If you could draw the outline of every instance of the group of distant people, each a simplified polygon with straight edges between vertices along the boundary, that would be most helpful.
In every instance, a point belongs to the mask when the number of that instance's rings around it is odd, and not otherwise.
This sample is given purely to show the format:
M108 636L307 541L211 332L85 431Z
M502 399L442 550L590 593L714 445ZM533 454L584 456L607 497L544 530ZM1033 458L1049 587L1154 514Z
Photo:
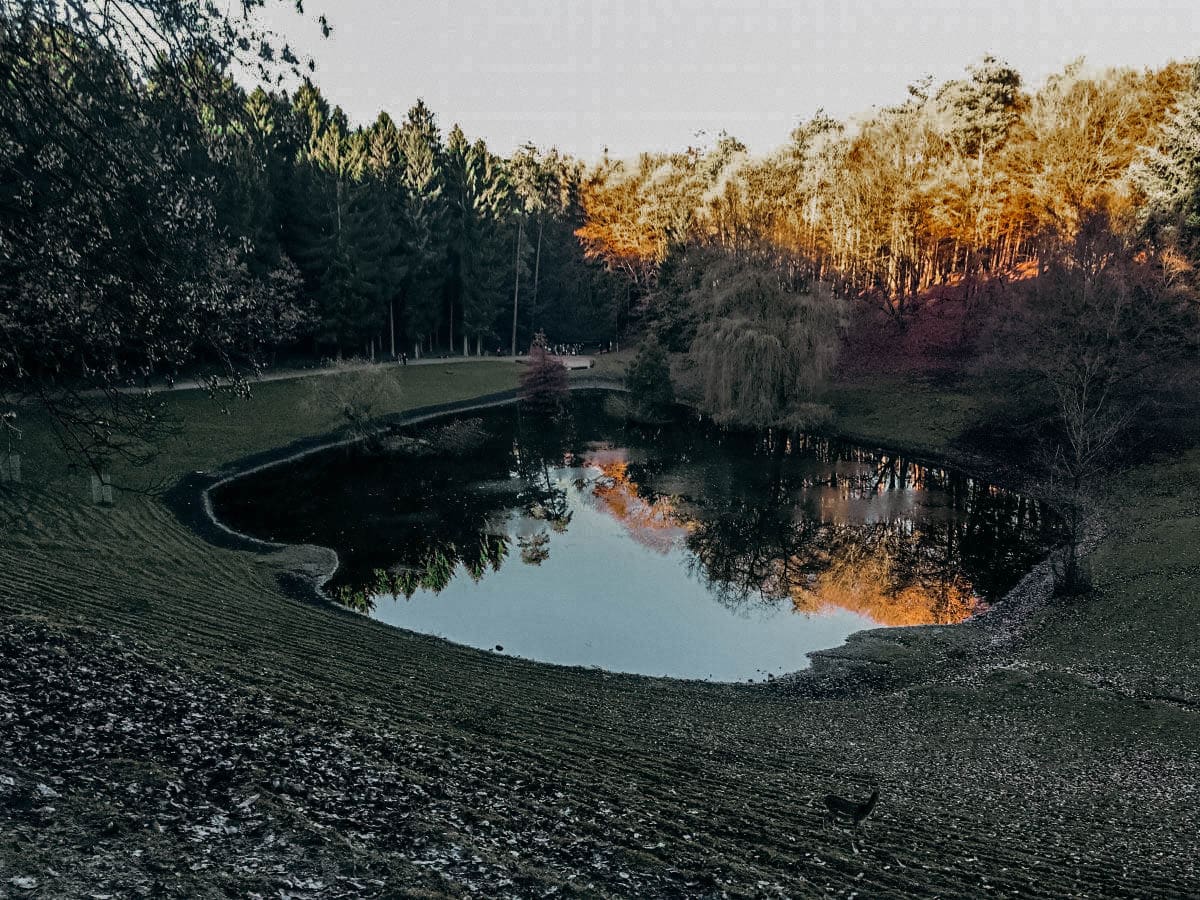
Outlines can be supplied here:
M578 356L584 353L584 343L559 343L546 346L547 353L557 356ZM408 356L406 352L400 351L395 354L393 358L398 365L407 366ZM613 342L609 341L606 345L600 345L597 351L601 354L614 351ZM497 346L494 354L498 357L506 356L506 350L501 346ZM450 358L450 354L442 353L441 358Z
M584 350L584 343L559 343L545 345L546 352L555 356L578 356L583 354ZM498 358L507 354L503 347L497 346L495 354ZM606 352L602 346L598 352ZM533 347L530 347L528 352L532 352ZM609 342L609 347L611 350L611 342Z

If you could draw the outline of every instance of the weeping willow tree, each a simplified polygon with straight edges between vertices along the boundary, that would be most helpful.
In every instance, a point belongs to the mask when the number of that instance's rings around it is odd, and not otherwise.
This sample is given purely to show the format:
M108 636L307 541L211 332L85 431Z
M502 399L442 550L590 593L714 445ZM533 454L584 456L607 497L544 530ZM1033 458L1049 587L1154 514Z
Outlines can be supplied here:
M704 409L719 422L756 427L806 428L824 417L824 409L813 401L814 394L835 365L846 314L844 302L834 297L824 285L803 277L795 267L767 259L731 255L708 267L702 290L706 315L690 348L701 378Z

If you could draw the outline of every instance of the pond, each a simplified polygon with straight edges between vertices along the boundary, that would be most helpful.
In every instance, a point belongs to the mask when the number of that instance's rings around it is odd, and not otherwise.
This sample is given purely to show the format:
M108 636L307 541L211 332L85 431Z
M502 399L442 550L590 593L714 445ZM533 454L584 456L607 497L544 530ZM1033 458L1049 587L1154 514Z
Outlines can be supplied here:
M239 531L269 540L332 546L342 562L328 589L335 599L387 623L464 644L543 661L649 675L729 681L762 679L805 668L809 651L836 646L861 628L959 622L997 600L1057 541L1056 527L1036 501L953 471L921 464L897 454L811 436L723 430L687 411L668 427L636 426L624 420L616 394L574 392L567 415L554 422L530 417L513 404L402 428L371 447L334 448L233 480L213 493L216 514Z

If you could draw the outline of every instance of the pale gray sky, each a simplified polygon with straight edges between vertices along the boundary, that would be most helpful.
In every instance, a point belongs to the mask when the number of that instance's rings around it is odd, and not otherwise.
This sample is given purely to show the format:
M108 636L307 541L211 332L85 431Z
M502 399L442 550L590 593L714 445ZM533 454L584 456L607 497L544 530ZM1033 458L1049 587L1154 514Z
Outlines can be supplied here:
M942 82L989 51L1015 65L1032 85L1082 54L1091 66L1155 66L1200 54L1200 0L878 0L868 3L767 0L503 0L307 0L305 19L269 2L267 18L281 35L317 60L316 80L330 101L342 106L355 124L370 121L383 108L399 120L417 97L424 97L445 129L458 121L470 137L483 136L494 151L505 154L526 140L594 159L606 145L615 156L687 147L698 130L714 135L723 127L761 153L783 143L794 124L822 107L840 119L904 99L906 85L928 74ZM320 40L314 15L324 12L335 30L331 38Z

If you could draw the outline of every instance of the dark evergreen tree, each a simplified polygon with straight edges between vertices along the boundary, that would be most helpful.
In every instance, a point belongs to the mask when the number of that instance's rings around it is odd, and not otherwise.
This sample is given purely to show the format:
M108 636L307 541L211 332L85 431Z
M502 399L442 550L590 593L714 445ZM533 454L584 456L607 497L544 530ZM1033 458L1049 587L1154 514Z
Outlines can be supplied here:
M403 179L403 156L401 152L399 131L389 115L383 111L373 125L368 136L368 169L376 202L374 226L377 230L378 249L377 282L376 294L382 307L382 315L386 317L386 345L391 356L396 357L404 345L396 343L404 298L404 288L410 265L407 248L405 189Z
M449 310L460 308L464 353L468 351L470 339L474 340L477 355L482 353L484 340L490 341L496 334L496 321L506 301L506 249L508 241L504 222L511 204L511 193L499 160L491 155L482 140L470 145L457 125L450 134L446 156L447 245L446 296Z
M675 399L668 357L663 347L652 334L642 340L637 354L626 375L625 384L630 393L629 414L634 420L655 423L669 418Z
M443 285L439 265L445 259L444 238L444 210L441 142L433 112L419 99L410 110L399 131L399 146L403 162L402 175L407 265L404 281L404 328L417 356L423 341L428 341L430 346L438 327Z

